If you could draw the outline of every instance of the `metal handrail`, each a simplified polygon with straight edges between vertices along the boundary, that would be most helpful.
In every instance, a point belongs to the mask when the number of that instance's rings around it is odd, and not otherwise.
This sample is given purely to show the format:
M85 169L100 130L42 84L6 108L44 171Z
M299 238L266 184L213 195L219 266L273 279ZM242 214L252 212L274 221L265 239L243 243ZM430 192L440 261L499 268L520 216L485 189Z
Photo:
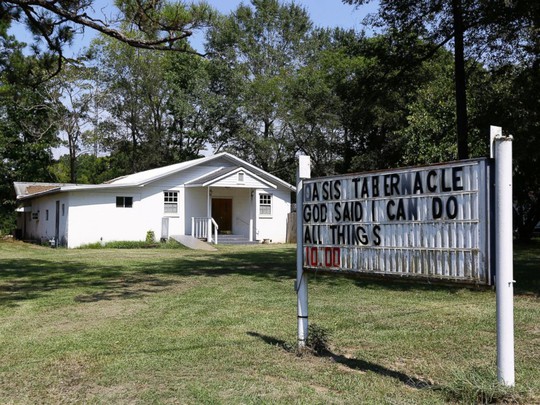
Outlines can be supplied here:
M211 226L213 223L214 227L214 233L215 231L214 239L214 243L217 244L218 244L218 233L219 227L217 223L213 218L209 218L211 222L209 225L209 233L211 233Z

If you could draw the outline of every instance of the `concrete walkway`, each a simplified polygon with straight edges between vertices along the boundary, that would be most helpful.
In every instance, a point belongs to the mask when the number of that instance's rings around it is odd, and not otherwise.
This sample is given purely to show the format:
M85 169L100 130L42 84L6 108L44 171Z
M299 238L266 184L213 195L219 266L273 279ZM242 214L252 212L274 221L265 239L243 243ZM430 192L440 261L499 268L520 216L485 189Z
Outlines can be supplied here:
M217 249L211 245L196 238L192 236L188 235L173 235L169 237L189 248L197 250L212 251L217 251Z

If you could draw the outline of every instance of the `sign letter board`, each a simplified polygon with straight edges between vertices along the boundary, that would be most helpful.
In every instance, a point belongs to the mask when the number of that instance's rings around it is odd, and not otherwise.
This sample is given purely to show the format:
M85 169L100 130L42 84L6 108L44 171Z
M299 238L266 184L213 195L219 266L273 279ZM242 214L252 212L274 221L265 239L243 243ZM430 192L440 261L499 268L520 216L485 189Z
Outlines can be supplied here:
M475 159L435 165L311 179L304 180L303 204L299 213L303 220L302 239L304 268L378 275L384 275L477 284L492 284L489 269L489 164L487 159Z

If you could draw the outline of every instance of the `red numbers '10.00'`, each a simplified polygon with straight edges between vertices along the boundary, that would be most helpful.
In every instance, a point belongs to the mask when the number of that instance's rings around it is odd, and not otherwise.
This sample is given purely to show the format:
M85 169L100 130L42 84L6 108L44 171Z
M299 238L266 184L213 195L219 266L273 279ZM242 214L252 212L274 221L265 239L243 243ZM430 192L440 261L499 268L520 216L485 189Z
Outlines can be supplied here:
M309 247L305 247L304 265L308 267L316 267L339 268L340 266L340 259L341 255L340 248L336 247L311 247L307 246Z

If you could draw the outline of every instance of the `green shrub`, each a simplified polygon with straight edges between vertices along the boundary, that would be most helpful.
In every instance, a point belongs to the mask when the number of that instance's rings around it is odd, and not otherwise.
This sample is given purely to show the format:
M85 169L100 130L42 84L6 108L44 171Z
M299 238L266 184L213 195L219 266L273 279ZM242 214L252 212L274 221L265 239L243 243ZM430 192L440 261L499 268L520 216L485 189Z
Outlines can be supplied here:
M168 241L160 243L144 241L114 241L108 242L103 244L99 242L87 244L80 246L80 249L146 249L150 248L171 249L187 249L186 247L177 242L173 240L168 240Z
M106 249L107 248L120 249L131 249L146 248L151 247L149 243L145 241L112 241L105 244Z
M80 246L80 249L102 249L104 246L99 242L94 242L96 243L87 244Z
M146 243L150 243L151 244L155 243L156 239L155 240L155 235L154 231L150 230L148 230L146 236Z
M314 323L308 325L308 337L306 342L306 346L313 354L317 355L321 355L325 354L329 352L329 343L330 335L327 329Z

